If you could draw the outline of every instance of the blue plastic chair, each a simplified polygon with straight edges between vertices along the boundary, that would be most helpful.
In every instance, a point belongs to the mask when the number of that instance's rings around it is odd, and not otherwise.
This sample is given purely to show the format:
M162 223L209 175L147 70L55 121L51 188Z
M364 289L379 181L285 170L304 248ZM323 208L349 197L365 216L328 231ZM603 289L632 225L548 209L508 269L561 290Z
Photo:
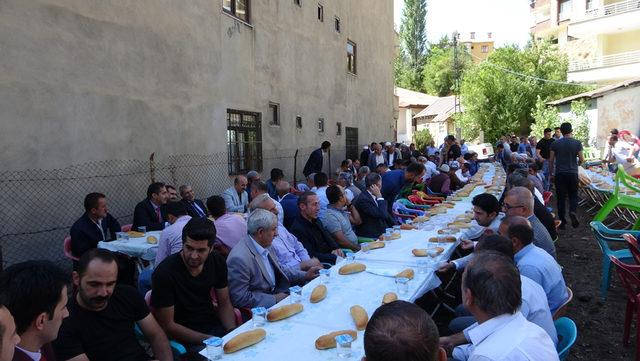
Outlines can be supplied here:
M183 345L175 341L171 340L169 340L170 346L174 357L186 354L187 351ZM135 324L134 330L137 338L140 340L145 340L145 337L141 330L137 324Z
M606 299L607 294L610 283L610 276L612 265L609 257L613 256L621 260L628 260L628 263L633 263L633 258L630 251L626 246L626 241L622 238L622 234L629 233L637 237L640 235L640 231L622 230L618 230L609 228L599 221L592 221L590 224L592 231L603 253L602 264L602 270L600 290L602 300ZM625 246L625 249L616 250L612 250L609 246L609 242L618 242Z
M577 338L577 327L574 321L567 317L562 317L554 321L554 323L557 333L558 338L558 342L556 347L560 361L565 360L568 355L571 348L575 342Z

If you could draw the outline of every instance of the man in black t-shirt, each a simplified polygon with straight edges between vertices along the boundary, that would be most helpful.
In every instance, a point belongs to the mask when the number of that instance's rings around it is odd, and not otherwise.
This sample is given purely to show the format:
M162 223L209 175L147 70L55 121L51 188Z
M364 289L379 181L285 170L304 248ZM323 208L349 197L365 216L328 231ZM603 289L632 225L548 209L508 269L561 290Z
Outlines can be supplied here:
M448 135L446 138L446 145L448 146L448 150L445 156L445 159L447 162L457 160L461 155L461 150L460 146L456 143L456 138L452 135Z
M194 352L203 348L202 341L213 336L222 336L235 327L235 317L227 286L227 267L225 261L218 253L213 251L213 245L216 238L216 230L213 222L206 218L192 218L184 227L182 233L183 247L181 251L168 257L157 266L152 276L152 292L151 301L160 324L169 337L185 344ZM217 299L218 308L214 310L211 295L213 289Z
M582 143L572 137L572 127L570 123L566 122L561 125L562 138L551 143L549 165L551 172L551 181L555 181L556 196L557 201L558 219L561 220L560 229L564 229L566 226L565 212L566 198L569 197L569 215L571 219L573 228L577 228L579 224L576 214L578 203L578 168L580 164L584 162Z
M80 258L77 272L73 272L73 281L78 289L76 296L71 299L68 305L69 315L62 323L54 348L57 360L90 361L142 361L151 359L138 342L134 330L136 322L151 345L156 360L165 361L174 360L166 336L147 307L144 300L133 287L122 285L116 285L118 270L116 258L110 251L103 249L94 249L87 252Z
M555 140L552 136L552 129L548 128L544 128L544 137L537 143L536 150L538 156L543 159L543 167L542 169L544 177L544 190L547 191L550 189L549 174L549 165L550 149L551 145Z

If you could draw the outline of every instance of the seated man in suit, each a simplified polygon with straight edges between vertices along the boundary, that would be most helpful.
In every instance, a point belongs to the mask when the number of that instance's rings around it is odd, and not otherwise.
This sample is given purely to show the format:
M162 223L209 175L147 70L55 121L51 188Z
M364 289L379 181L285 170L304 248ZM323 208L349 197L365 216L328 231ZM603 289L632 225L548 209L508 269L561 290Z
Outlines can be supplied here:
M182 200L186 208L188 215L194 218L201 217L206 217L208 214L207 209L201 200L195 198L195 194L191 185L181 185L179 189Z
M149 185L147 192L147 198L137 204L134 210L133 224L132 226L133 230L137 230L141 226L146 226L147 231L161 230L165 227L167 220L166 213L163 208L163 205L166 204L169 199L169 194L166 189L166 185L161 182L156 182Z
M344 257L344 253L329 233L324 227L319 219L320 207L319 197L313 192L305 192L299 196L298 202L298 206L300 210L300 216L294 220L291 229L291 233L295 235L307 250L310 257L315 257L323 263L336 264L336 256Z
M248 203L248 196L246 192L248 181L246 177L242 175L237 175L234 180L234 185L223 192L221 196L225 201L226 207L228 212L245 213L247 209Z
M212 249L216 236L216 229L212 221L206 218L192 218L184 227L182 234L182 250L168 257L157 266L153 274L153 289L151 300L159 324L169 337L187 345L195 352L203 348L202 341L213 336L221 337L235 327L235 317L229 294L226 263L224 259ZM212 289L216 296L218 307L214 309L210 294Z
M248 234L246 238L232 249L227 260L229 287L232 303L237 307L251 308L256 307L271 307L286 297L290 283L279 264L275 253L271 246L278 227L277 217L272 213L263 209L257 209L250 214L247 222Z
M388 212L387 201L383 198L381 193L382 183L382 179L380 175L376 173L371 173L366 176L365 180L366 190L354 199L353 204L360 214L361 222L355 229L358 236L370 238L377 238L384 233L386 228L393 226L393 221Z
M85 196L84 203L85 213L73 224L70 230L71 242L71 250L73 255L78 258L85 252L90 249L96 248L98 243L103 240L111 240L116 239L116 232L120 232L121 228L119 222L112 216L108 212L106 195L99 193L91 193ZM77 262L74 261L74 269L77 269Z
M28 261L9 266L0 277L0 296L15 319L17 333L20 337L20 342L15 348L14 361L55 360L51 343L57 336L62 320L70 315L67 309L67 284L69 280L69 276L57 266L47 261Z
M278 192L278 202L280 205L283 212L282 223L289 230L293 222L299 215L299 210L297 205L298 197L294 194L290 193L290 186L288 182L284 181L281 181L276 184L276 188Z
M311 259L303 245L280 223L278 223L277 232L272 242L271 248L274 252L277 260L281 268L289 280L291 284L297 284L301 285L309 281L318 276L318 271L323 268L319 261L315 258ZM254 198L250 205L250 210L263 209L277 215L278 211L275 201L270 198L268 194L264 194Z

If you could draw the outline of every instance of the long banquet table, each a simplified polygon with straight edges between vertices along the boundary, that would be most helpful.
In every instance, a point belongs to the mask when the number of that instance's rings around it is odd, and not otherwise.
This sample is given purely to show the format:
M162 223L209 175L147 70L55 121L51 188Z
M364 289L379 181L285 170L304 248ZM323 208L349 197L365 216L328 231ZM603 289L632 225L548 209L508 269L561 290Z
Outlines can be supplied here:
M359 305L365 309L370 317L380 305L384 294L388 292L395 292L399 299L413 302L427 292L439 286L441 282L435 273L438 265L450 258L458 243L442 243L436 244L446 250L433 260L427 257L419 258L428 261L429 267L427 273L419 273L417 267L417 258L410 251L415 248L426 248L428 238L438 235L437 230L443 228L457 216L471 209L471 200L475 195L485 192L484 184L490 184L495 171L494 165L485 165L487 169L482 180L468 196L456 202L454 207L443 214L432 216L422 230L402 230L400 239L385 242L385 248L372 250L365 254L361 251L356 254L356 262L364 263L368 268L365 272L349 275L338 275L338 269L348 261L344 260L332 268L326 299L316 304L309 303L310 292L321 282L318 278L303 286L302 295L303 312L277 322L268 322L262 327L267 333L266 339L257 344L234 353L222 355L224 360L285 360L289 359L320 360L345 360L337 355L336 349L320 350L315 349L315 341L319 336L335 331L350 329L356 330L350 314L350 306ZM409 283L409 292L403 296L397 292L394 275L407 268L414 268L415 276ZM358 331L357 338L352 345L352 354L349 360L360 360L364 354L363 339L364 331ZM222 338L225 343L239 333L253 329L253 324L250 320ZM289 296L273 307L279 307L291 303ZM200 353L206 357L206 349Z

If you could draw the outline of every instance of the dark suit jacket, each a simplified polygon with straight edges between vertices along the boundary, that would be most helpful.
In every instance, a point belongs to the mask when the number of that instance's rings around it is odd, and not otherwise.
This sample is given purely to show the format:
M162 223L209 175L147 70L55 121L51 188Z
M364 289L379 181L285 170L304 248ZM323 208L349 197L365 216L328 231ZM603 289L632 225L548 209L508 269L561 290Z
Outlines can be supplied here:
M312 173L322 172L323 153L321 148L318 148L311 153L306 163L304 168L303 173L305 177Z
M164 224L167 220L167 216L164 207L159 208L161 209L162 222L159 222L154 208L149 199L145 199L136 205L134 211L132 230L136 231L139 226L147 226L147 231L160 230L164 229Z
M386 200L379 200L375 201L368 191L364 191L354 199L353 203L360 214L362 221L360 225L356 227L355 231L358 236L373 238L377 238L384 233L386 228L391 227L394 223L388 212Z
M98 227L89 217L85 212L73 225L70 230L71 242L71 249L74 256L79 257L88 250L96 248L99 241L116 239L116 232L121 232L121 227L119 223L114 217L109 214L102 220L102 231L101 233Z
M207 208L206 208L201 200L196 199L192 202L189 202L183 199L181 201L185 206L187 210L188 215L194 218L202 217L202 215L198 214L196 207L195 208L194 203L204 212L204 214L205 218L208 214Z
M307 251L310 257L316 257L321 262L326 263L335 264L336 260L336 256L330 252L339 248L339 247L333 238L326 230L319 219L312 223L300 216L298 216L292 224L290 232L298 238Z
M284 196L280 201L280 203L283 209L284 215L283 224L288 231L291 227L294 221L299 215L299 209L297 205L298 198L299 197L295 195L290 193Z
M376 167L379 163L376 162L376 155L375 153L371 153L369 156L369 160L368 160L367 164L369 167L371 172L374 172ZM383 155L384 157L384 152Z
M361 165L362 166L368 166L370 152L369 149L365 149L360 153L360 157L359 157Z
M44 358L48 361L56 361L55 355L51 346L51 344L45 344L41 349L41 353ZM16 347L12 361L33 361L29 356L22 351Z

